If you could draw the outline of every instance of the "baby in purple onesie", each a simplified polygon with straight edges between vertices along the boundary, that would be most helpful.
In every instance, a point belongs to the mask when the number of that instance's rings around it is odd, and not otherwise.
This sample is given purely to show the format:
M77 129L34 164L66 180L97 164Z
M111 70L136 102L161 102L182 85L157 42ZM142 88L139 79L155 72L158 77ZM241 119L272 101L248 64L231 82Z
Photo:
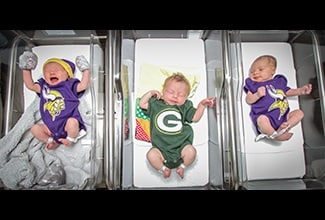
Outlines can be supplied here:
M256 128L258 135L255 140L257 141L264 137L281 141L289 140L293 134L288 131L302 120L304 113L299 109L292 110L291 112L288 103L287 97L309 94L312 89L312 85L308 84L296 89L290 88L287 84L287 80L285 76L280 74L275 75L276 72L277 62L276 58L270 55L264 55L255 59L250 68L249 73L249 77L245 79L244 90L246 94L246 102L251 105L251 109L250 116Z
M25 51L19 58L19 66L23 71L23 77L25 85L27 88L37 93L40 98L40 113L44 124L36 124L32 126L31 131L34 136L39 140L46 143L46 149L56 149L60 144L64 144L66 146L70 146L74 143L76 143L81 133L85 134L86 130L86 127L78 109L79 103L79 98L82 96L89 85L90 79L89 63L84 56L77 56L76 61L76 65L82 73L82 77L81 80L74 78L75 64L68 60L57 58L49 58L43 65L43 77L34 82L31 70L36 68L38 58L33 52Z

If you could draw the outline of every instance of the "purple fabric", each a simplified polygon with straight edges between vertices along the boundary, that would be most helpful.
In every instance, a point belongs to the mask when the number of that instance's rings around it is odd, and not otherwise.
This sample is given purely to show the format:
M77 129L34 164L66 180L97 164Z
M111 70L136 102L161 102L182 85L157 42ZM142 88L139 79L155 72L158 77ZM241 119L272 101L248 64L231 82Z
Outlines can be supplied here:
M61 143L57 140L60 138L66 138L67 134L64 129L67 119L71 117L76 118L79 122L80 130L82 129L87 130L79 111L78 108L80 102L79 99L84 93L84 91L77 93L77 86L80 80L76 78L70 78L69 80L65 81L53 86L47 84L45 80L42 78L37 81L41 87L41 94L37 94L40 96L40 111L43 122L45 123L51 132L53 137L56 142Z
M245 93L249 92L256 93L258 88L262 86L266 87L266 95L251 105L250 116L256 128L256 132L260 133L257 127L257 119L261 114L265 115L269 118L272 125L275 130L277 130L281 124L287 120L287 115L290 110L287 98L285 93L291 88L287 86L287 81L286 77L280 74L276 74L273 79L265 82L253 82L250 78L246 78L244 88ZM271 89L274 88L274 90Z
M72 62L68 60L64 59L61 59L64 61L69 64L72 70L73 75L75 72L75 64Z

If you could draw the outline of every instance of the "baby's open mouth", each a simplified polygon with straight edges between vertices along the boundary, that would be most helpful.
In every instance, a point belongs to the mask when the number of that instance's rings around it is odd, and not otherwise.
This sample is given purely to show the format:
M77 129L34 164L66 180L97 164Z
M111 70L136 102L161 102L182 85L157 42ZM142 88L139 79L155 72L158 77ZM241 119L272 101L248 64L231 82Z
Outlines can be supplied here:
M56 83L59 79L56 77L51 77L50 79L51 83Z

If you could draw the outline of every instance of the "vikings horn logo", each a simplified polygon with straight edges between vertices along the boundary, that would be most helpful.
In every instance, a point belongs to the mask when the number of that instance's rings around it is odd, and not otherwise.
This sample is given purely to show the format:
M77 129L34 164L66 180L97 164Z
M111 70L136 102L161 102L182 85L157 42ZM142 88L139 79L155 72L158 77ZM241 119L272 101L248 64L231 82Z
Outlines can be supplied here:
M60 93L58 91L54 90L50 90L46 87L45 87L42 92L43 97L47 100L43 107L44 111L48 110L50 115L52 116L52 121L54 121L56 116L60 115L61 111L65 109L65 106L64 99Z
M288 102L287 98L283 90L277 89L276 89L271 85L267 85L266 87L269 95L273 98L275 99L275 100L271 106L269 107L268 111L270 111L274 109L279 108L280 112L280 114L278 120L284 115L287 110L289 105Z

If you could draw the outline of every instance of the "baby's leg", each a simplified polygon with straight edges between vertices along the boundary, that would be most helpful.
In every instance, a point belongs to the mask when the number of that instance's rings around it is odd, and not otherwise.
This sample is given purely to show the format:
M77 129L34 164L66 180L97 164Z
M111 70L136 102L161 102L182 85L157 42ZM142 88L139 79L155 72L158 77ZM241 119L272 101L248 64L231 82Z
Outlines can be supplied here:
M184 172L185 168L193 163L196 157L196 150L192 145L188 145L184 147L181 153L181 157L183 158L183 163L179 166L177 167L176 172L181 178L184 178Z
M51 133L48 128L45 124L36 124L32 126L31 131L31 132L35 138L36 138L40 141L46 143L47 143L48 139L51 135Z
M78 136L79 132L79 123L77 119L73 118L69 118L65 126L65 130L67 133L67 137L70 137L68 138L64 138L58 139L66 146L70 146L74 143L70 140L73 140Z
M303 119L304 115L303 111L299 109L297 109L293 111L288 114L288 117L287 122L290 126L290 128L294 127L295 126Z
M164 178L168 178L169 177L171 173L171 169L163 165L161 169L159 171L163 173Z
M46 147L47 149L52 150L56 149L59 145L57 142L50 138L49 139L46 145Z
M60 138L59 141L63 143L61 144L64 144L66 146L71 146L73 142L66 138Z
M260 131L260 132L269 136L271 136L275 131L275 130L272 126L268 117L264 115L262 115L257 118L257 124Z
M147 159L153 168L154 168L160 172L162 172L164 177L164 178L168 178L170 176L171 172L170 168L166 167L163 162L164 162L165 159L161 153L157 148L151 148L147 153L146 155Z
M290 126L288 122L285 122L281 124L277 131L278 133L283 131L283 129L286 129L284 133L283 134L278 136L274 138L275 140L284 141L289 140L293 135L293 133L290 133L288 132L290 128Z
M183 180L184 177L184 173L186 166L182 163L178 168L177 166L176 172Z
M45 124L34 124L31 129L31 133L40 141L46 143L46 148L50 150L56 149L59 145L59 144L55 142L51 136L51 133L48 128Z
M282 123L280 127L279 127L277 131L279 132L284 129L287 129L283 135L281 135L275 138L277 140L285 141L290 139L293 135L293 133L289 132L288 132L291 128L295 126L301 121L304 116L304 112L298 109L293 111L288 114L288 119L286 122Z

